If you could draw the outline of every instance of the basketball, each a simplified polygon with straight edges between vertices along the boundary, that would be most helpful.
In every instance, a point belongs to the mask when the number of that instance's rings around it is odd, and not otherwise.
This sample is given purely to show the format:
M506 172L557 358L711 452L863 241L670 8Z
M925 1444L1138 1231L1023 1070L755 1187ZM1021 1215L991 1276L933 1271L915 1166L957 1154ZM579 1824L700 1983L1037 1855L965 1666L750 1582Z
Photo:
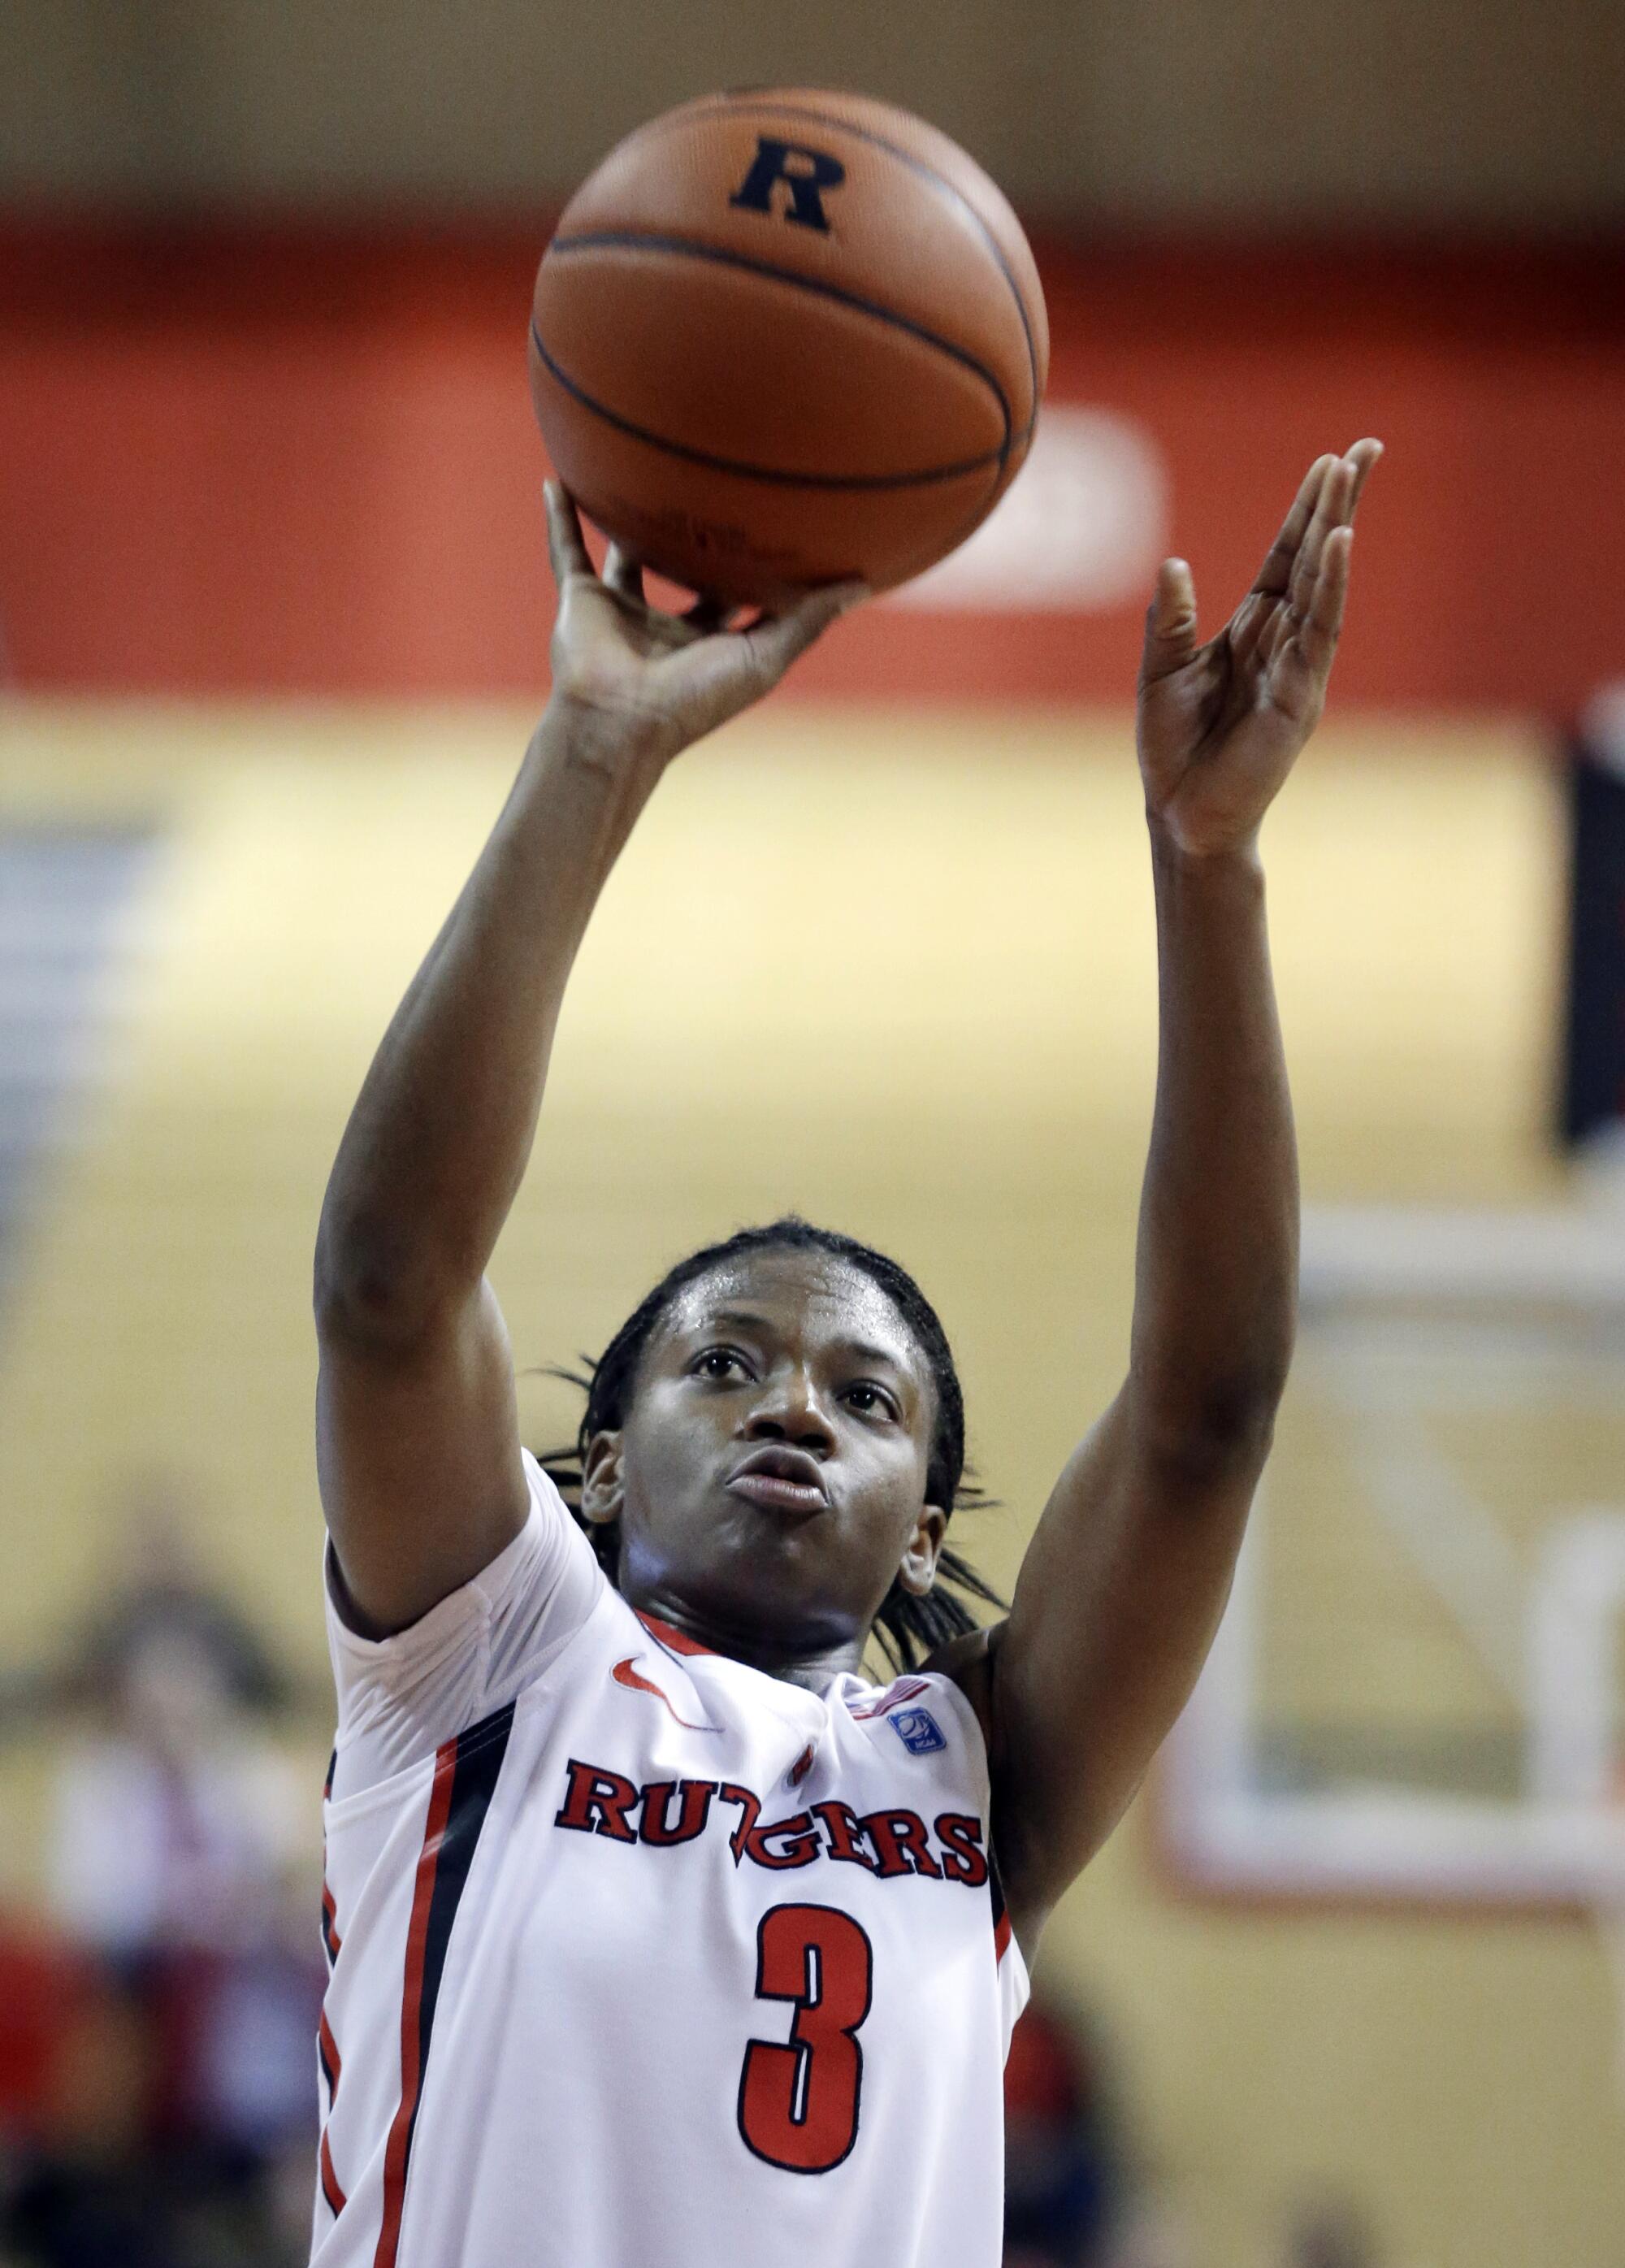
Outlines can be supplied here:
M863 96L773 88L707 97L661 114L616 146L568 204L537 275L528 358L534 409L555 471L591 520L673 582L735 603L776 606L804 586L857 576L882 589L917 574L955 548L989 512L1025 461L1045 382L1049 337L1033 256L1012 209L989 177L949 137L905 112Z

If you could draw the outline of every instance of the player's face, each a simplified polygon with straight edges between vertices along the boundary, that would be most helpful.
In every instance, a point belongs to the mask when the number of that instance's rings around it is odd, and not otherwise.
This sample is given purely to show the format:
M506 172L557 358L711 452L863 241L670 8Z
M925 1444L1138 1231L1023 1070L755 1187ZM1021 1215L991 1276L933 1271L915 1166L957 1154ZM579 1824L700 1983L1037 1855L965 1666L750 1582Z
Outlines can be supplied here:
M855 1658L894 1578L928 1589L945 1523L945 1511L923 1501L936 1392L927 1361L889 1298L863 1272L823 1254L793 1251L759 1253L688 1286L644 1354L624 1428L594 1441L583 1506L592 1517L620 1521L620 1587L631 1603L674 1620L719 1648L769 1665L840 1653Z

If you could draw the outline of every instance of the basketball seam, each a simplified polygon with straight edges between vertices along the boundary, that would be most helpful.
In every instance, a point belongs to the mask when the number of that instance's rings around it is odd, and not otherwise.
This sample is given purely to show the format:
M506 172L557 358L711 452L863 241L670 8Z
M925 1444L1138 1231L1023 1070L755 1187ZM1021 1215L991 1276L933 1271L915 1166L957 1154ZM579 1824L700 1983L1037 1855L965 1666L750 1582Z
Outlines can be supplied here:
M874 492L939 483L982 470L1003 467L1007 453L1001 449L950 466L898 475L828 475L793 472L725 458L673 440L639 425L607 407L570 378L548 352L533 320L530 342L546 369L574 400L615 430L665 453L708 469L774 485L827 490Z
M1021 439L1028 439L1037 422L1040 397L1036 345L1025 299L1004 250L985 218L956 185L923 159L871 129L805 106L746 94L739 104L727 95L706 104L689 106L668 115L673 128L689 117L726 114L747 104L751 108L829 127L883 151L920 175L967 213L985 240L1010 290L1021 323L1029 363L1032 414ZM664 126L668 120L651 122L652 127Z
M648 248L734 268L833 301L907 333L961 364L984 382L997 401L1004 433L996 453L1003 461L1014 446L1011 407L997 377L967 350L933 332L906 315L826 280L810 277L729 247L715 246L703 239L667 233L626 230L601 230L576 232L567 237L555 237L544 257L596 248Z
M550 354L533 318L530 340L540 359L560 385L585 408L628 436L710 469L773 484L827 490L876 491L938 483L995 466L1002 475L1014 445L1009 404L995 376L965 350L902 316L842 289L698 240L630 232L604 230L555 239L546 257L584 250L610 248L650 249L733 267L835 302L914 336L969 369L988 387L998 405L1004 432L1000 446L971 459L911 473L863 475L801 473L736 460L671 439L613 411L571 377Z

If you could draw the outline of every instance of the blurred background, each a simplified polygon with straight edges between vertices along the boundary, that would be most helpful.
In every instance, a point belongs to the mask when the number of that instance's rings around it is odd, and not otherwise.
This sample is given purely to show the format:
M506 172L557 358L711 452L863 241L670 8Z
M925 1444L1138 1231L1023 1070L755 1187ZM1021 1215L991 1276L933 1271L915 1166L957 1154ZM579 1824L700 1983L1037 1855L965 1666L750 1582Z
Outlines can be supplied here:
M924 15L827 0L792 11L314 0L47 0L0 15L0 2263L15 2268L274 2268L305 2258L313 2180L320 1780L331 1730L311 1430L310 1250L327 1168L371 1049L496 812L543 692L549 601L523 345L533 271L562 198L645 115L714 86L785 80L859 87L919 110L963 141L1011 194L1034 236L1055 336L1051 396L1029 470L973 544L926 581L842 627L768 708L682 762L612 880L570 990L534 1164L494 1270L522 1367L595 1351L676 1254L789 1205L893 1250L924 1282L960 1353L977 1468L1002 1505L960 1540L1006 1586L1055 1473L1121 1374L1154 1047L1152 925L1129 721L1141 608L1164 552L1189 556L1210 625L1236 603L1311 458L1375 431L1389 451L1365 509L1331 714L1265 836L1307 1200L1302 1346L1244 1571L1210 1669L1136 1809L1053 1923L1010 2067L1010 2268L1621 2268L1625 2239L1625 21L1615 0L1434 0L1433 6L945 0ZM526 1437L540 1449L574 1432L563 1389L526 1379Z

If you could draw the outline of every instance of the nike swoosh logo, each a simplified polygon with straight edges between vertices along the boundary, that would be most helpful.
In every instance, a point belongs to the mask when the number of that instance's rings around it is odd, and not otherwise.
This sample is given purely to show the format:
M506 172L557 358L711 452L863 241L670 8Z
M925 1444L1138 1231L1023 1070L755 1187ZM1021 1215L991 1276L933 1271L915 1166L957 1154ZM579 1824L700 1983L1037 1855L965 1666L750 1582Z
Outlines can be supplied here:
M695 1724L681 1718L667 1696L659 1686L640 1674L634 1665L636 1658L631 1655L614 1664L611 1674L614 1681L627 1690L649 1695L660 1702L681 1728L697 1732L714 1733L722 1731L720 1727L702 1723Z

